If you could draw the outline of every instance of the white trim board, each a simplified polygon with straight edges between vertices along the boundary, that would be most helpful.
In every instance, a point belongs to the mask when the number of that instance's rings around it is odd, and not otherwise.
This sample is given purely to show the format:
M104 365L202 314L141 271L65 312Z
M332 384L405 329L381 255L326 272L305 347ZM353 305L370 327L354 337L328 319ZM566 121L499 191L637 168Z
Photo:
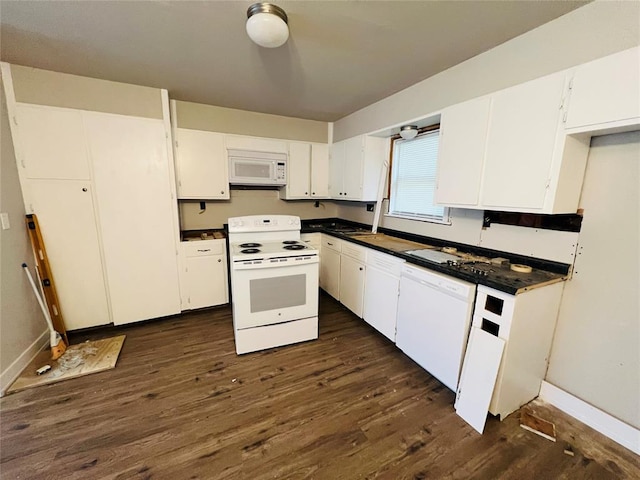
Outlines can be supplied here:
M22 372L37 355L41 351L49 345L49 331L45 330L23 353L19 355L17 359L7 368L0 375L0 397L4 396L6 391Z
M579 420L588 426L599 432L638 455L640 455L640 430L625 423L595 407L549 383L542 381L539 398Z

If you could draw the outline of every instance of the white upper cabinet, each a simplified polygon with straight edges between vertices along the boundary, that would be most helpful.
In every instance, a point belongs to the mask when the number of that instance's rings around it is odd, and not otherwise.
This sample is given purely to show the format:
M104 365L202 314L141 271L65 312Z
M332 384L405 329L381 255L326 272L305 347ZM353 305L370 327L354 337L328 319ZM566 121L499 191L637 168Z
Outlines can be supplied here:
M281 198L289 200L293 199L328 198L329 169L328 144L297 142L289 142L287 169L287 185L281 189Z
M565 71L514 86L496 93L451 107L443 111L441 123L442 136L438 170L438 187L436 200L439 204L469 208L549 214L576 212L589 148L589 138L585 136L566 136L564 123L570 75Z
M389 139L364 135L360 135L333 144L331 150L329 191L331 198L339 200L370 201L376 201L381 166L389 153Z
M449 107L443 111L441 118L439 155L437 179L436 203L448 205L473 206L478 204L491 103L491 98L486 96Z
M88 160L87 148L83 132L82 113L74 110L23 104L18 104L16 110L20 143L19 154L27 178L34 179L60 179L87 180L91 178Z
M553 164L561 162L563 141L562 134L562 107L566 76L564 72L548 76L500 91L493 96L492 112L488 131L481 203L488 208L493 209L508 208L520 211L535 211L553 213L552 208L544 209L546 196L550 187Z
M588 131L600 133L612 133L626 130L637 129L640 124L640 47L636 47L582 65L576 68L571 87L570 103L566 123L566 127L570 133L582 131Z
M179 199L229 199L228 166L224 135L220 133L180 128L175 128L176 140L176 158L177 194Z
M329 148L327 144L313 143L311 146L311 198L329 198Z

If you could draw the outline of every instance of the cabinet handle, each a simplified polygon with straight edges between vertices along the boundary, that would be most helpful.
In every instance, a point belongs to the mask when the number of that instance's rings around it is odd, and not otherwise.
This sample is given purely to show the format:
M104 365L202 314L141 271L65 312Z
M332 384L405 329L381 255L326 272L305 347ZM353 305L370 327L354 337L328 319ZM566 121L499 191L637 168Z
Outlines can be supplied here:
M328 242L327 241L327 245L332 246L335 244Z
M196 251L201 252L207 252L211 250L212 249L199 249Z
M308 192L305 192L305 195L308 195Z
M221 261L221 259L220 259L217 260L219 264Z
M362 271L363 269L363 267L359 267L359 270Z
M226 191L221 191L221 194L224 194L225 192Z
M83 187L82 190L83 192L87 192L87 188L85 187Z
M312 195L315 195L317 193L313 192L312 191Z

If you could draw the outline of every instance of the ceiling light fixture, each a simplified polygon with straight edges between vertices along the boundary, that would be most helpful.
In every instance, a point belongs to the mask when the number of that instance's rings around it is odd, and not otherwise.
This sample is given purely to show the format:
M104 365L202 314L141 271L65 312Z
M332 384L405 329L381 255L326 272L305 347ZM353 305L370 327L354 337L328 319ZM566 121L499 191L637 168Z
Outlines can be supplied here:
M274 48L279 47L285 43L289 37L288 20L286 13L283 9L275 5L268 3L255 3L248 8L247 13L246 31L251 40L260 46L268 48Z
M416 137L418 133L418 127L415 125L406 125L401 127L400 131L400 135L403 139L408 140L412 139Z

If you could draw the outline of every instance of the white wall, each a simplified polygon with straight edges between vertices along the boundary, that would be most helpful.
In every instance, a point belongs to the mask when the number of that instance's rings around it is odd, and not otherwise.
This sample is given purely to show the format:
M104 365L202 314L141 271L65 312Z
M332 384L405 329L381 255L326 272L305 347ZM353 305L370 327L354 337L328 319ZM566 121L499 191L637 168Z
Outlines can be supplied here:
M636 428L640 428L640 224L640 131L593 138L580 203L584 215L573 279L566 283L550 360L547 381L601 409Z
M1 149L0 154L0 212L8 213L11 227L7 230L0 230L0 392L4 392L10 384L31 359L32 355L48 340L47 329L45 321L21 265L25 261L34 273L33 257L24 221L25 213L8 120L4 91L0 88L1 103L0 122Z

